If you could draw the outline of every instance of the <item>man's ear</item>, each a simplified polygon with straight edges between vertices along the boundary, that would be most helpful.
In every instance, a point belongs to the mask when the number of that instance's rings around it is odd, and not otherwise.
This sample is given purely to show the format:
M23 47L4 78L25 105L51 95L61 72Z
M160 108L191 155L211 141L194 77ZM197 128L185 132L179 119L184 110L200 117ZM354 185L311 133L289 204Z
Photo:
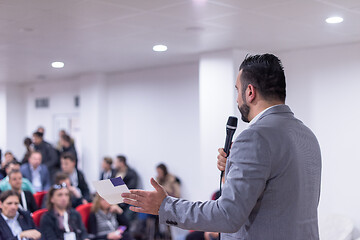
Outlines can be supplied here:
M252 84L248 84L246 91L246 97L249 103L253 102L256 97L257 94L256 89Z

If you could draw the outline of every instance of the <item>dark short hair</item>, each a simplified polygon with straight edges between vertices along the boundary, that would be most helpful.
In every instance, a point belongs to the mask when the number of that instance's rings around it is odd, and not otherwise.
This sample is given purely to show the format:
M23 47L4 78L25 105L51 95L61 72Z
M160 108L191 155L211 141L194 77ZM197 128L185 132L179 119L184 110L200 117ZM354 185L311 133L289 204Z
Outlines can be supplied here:
M29 146L33 143L32 142L31 138L27 137L24 139L24 145Z
M123 155L119 155L118 154L117 159L122 162L127 166L127 160L125 156Z
M70 152L65 152L61 154L61 158L63 159L67 159L75 163L76 161L75 156Z
M33 133L33 136L40 137L38 138L43 138L43 133L37 131Z
M158 167L155 168L158 168L162 170L164 174L164 176L167 176L168 172L167 168L165 164L162 163L156 166Z
M20 170L16 169L12 170L8 173L9 180L11 176L11 175L17 173L21 173L22 174Z
M60 182L65 180L68 179L69 179L69 175L67 173L63 172L58 172L57 174L56 172L55 179L55 184L60 184Z
M103 160L106 164L111 165L112 165L113 161L111 157L104 157Z
M22 165L20 163L15 160L8 162L5 166L4 168L7 169L11 164L18 165Z
M8 190L3 192L0 194L0 202L4 202L8 197L13 196L17 196L19 199L20 202L20 196L16 191L12 190Z
M250 83L257 89L262 97L266 100L278 100L285 101L286 95L286 87L285 76L282 64L279 58L272 54L265 54L261 55L247 55L242 63L239 68L239 71L242 70L241 79L242 83L242 88L243 94Z
M61 136L62 140L63 140L68 143L71 143L71 137L69 135L65 134Z

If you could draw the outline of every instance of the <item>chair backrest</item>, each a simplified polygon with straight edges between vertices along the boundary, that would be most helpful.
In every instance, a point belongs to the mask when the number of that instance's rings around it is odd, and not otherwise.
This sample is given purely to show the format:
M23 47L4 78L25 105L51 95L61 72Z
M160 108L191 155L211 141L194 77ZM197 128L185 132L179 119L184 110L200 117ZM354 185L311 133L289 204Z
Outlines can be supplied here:
M32 217L36 227L39 227L40 226L40 222L42 215L48 211L48 209L44 208L45 209L40 209L35 211L34 213L33 211Z
M88 230L88 219L89 217L92 204L93 203L88 203L86 204L82 204L76 207L76 212L77 210L80 214L83 222L87 230Z
M39 209L42 208L42 204L45 194L46 196L47 191L41 191L43 192L38 192L34 193L34 197L37 205Z

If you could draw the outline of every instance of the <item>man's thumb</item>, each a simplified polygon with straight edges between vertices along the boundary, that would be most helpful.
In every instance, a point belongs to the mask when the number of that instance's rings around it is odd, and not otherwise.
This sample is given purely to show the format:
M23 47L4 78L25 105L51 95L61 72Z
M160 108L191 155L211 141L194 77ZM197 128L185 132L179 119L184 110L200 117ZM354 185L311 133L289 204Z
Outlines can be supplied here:
M162 191L163 191L163 189L161 185L159 185L159 183L153 178L152 177L150 181L151 183L151 184L155 189L157 192Z

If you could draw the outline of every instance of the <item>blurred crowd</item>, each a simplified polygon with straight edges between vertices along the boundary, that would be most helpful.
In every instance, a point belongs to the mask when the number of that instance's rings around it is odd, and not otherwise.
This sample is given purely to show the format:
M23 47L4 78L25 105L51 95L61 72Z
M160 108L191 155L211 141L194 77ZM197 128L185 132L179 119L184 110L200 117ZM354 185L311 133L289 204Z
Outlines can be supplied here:
M86 178L86 173L78 169L78 158L74 139L64 130L59 131L59 139L55 146L44 140L45 130L42 126L33 133L32 138L24 138L24 145L26 150L22 159L17 159L11 151L6 151L1 161L0 178L0 239L66 239L140 239L174 239L168 226L159 224L157 216L135 213L129 210L129 206L125 204L111 205L96 193L91 193ZM99 180L108 179L121 176L123 180L130 190L139 188L139 178L136 170L129 165L127 159L124 155L119 155L114 158L107 156L102 159ZM156 179L166 190L170 196L181 197L181 180L169 172L167 167L163 162L155 167L157 175ZM187 239L209 239L203 232L198 237L194 238L196 234L192 232Z

